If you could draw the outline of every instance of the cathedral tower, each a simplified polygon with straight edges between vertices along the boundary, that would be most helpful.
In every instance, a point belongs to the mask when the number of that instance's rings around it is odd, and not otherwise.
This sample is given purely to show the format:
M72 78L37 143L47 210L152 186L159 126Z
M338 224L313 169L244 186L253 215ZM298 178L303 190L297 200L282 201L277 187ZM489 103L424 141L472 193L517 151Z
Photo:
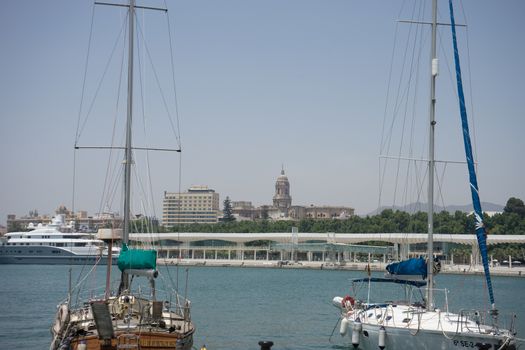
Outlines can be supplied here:
M290 186L288 178L285 175L284 169L281 170L281 175L277 178L275 186L275 194L273 197L273 206L279 210L283 216L288 217L288 210L291 205L292 199L290 195Z

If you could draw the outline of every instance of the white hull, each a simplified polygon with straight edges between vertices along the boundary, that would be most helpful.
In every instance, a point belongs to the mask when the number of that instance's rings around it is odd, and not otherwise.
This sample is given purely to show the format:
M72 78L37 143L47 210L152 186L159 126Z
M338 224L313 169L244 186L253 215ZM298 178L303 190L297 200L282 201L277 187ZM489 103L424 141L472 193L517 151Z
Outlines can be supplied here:
M99 261L99 264L107 264L107 254L103 254L100 258L100 254L95 248L78 247L73 250L63 248L47 246L10 246L4 245L0 247L0 264L23 264L70 265L79 265L89 263L94 263ZM114 254L112 259L115 264L118 258L118 254Z
M492 327L470 319L473 313L455 314L438 310L430 311L418 306L389 304L362 304L354 308L342 310L342 325L340 332L347 344L351 345L358 339L358 348L364 350L379 349L380 338L379 331L383 327L385 332L384 349L412 349L441 350L466 348L475 349L502 349L515 349L514 336L508 330L496 330ZM336 297L333 302L335 306L340 305L342 298Z
M453 333L446 335L442 332L422 329L417 332L413 330L406 328L385 327L386 336L385 339L385 349L414 349L437 350L460 349L464 348L471 349L489 349L493 350L504 349L515 349L515 344L506 344L502 347L506 340L506 336L485 335L470 333ZM379 349L379 325L362 325L363 330L360 335L358 348L364 350L375 350ZM353 323L351 323L348 332L345 336L345 342L350 346L352 343L352 333L351 331Z

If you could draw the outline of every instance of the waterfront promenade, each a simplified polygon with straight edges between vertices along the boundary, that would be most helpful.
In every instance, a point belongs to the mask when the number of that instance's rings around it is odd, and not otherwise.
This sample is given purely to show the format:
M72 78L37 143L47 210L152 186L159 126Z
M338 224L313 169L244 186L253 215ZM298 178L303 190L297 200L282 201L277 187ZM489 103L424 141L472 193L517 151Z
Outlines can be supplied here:
M175 266L196 266L221 267L269 268L300 269L305 269L363 271L364 274L367 269L368 263L362 262L356 262L336 263L313 261L306 261L292 262L288 261L246 260L210 259L158 259L158 263L162 265ZM442 264L441 274L454 274L483 275L483 267L479 265L475 266L460 264ZM525 277L525 266L516 267L500 266L493 266L491 269L491 274L501 276ZM379 262L374 263L370 263L370 270L375 271L384 272L387 263Z
M148 240L157 246L160 258L170 264L183 264L217 266L240 266L324 268L357 270L364 269L367 261L371 261L371 270L383 270L389 260L401 260L422 255L426 252L424 248L427 238L427 234L407 233L297 233L194 233L182 232L184 233L130 234L130 240L135 241ZM476 236L469 234L434 234L436 253L442 260L443 272L458 273L476 273L481 270L481 260ZM508 244L525 244L525 235L488 235L487 245ZM449 251L448 244L469 245L471 253L466 265L457 265L461 262ZM516 265L511 267L498 266L495 260L491 262L494 274L511 275L525 274L521 267ZM375 245L365 245L372 241ZM288 263L295 260L294 264Z

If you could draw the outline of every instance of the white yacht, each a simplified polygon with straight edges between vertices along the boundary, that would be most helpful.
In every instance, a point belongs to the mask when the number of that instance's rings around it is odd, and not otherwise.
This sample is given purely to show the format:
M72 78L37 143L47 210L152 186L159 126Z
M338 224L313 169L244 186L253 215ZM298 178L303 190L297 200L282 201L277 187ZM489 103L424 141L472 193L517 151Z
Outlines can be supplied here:
M103 241L95 238L94 234L86 233L78 233L70 232L71 226L65 225L64 215L58 215L53 218L51 223L46 225L39 224L36 226L31 225L27 227L33 230L26 232L9 232L2 239L0 246L0 264L78 264L93 263L100 259L99 263L103 264L107 263L107 249ZM118 252L113 252L113 259L118 259Z
M332 302L340 310L340 334L356 348L365 350L380 349L403 349L456 350L460 348L510 350L516 350L519 346L515 328L516 315L512 315L505 324L496 306L487 250L487 233L484 222L468 124L467 112L463 87L454 13L452 0L448 1L450 17L450 24L446 24L438 20L438 0L432 0L432 22L425 22L424 17L412 19L406 22L421 25L431 25L430 97L429 122L429 150L427 178L428 185L427 242L427 257L414 258L387 265L385 278L372 277L369 271L368 277L353 280L353 286L359 283L352 294L344 297L335 297ZM475 231L485 276L485 290L490 306L490 310L470 309L467 300L460 300L464 306L455 313L448 310L448 290L435 289L434 276L440 269L440 264L435 258L433 243L434 226L435 134L436 81L439 70L439 63L437 55L437 25L450 25L452 39L458 98L463 135L463 140L469 177L469 184L475 216ZM401 291L396 294L393 284L402 285ZM363 297L358 295L359 290L367 292ZM435 292L443 292L441 299ZM371 298L371 292L379 295Z

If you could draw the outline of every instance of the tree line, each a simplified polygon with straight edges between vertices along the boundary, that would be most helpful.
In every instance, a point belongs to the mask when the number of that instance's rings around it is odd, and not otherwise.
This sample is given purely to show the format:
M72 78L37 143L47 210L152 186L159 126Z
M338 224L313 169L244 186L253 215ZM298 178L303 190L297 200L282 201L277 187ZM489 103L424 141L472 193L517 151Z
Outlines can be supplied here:
M226 215L227 220L214 224L194 224L178 225L167 228L159 228L164 232L223 232L227 233L276 232L291 232L292 227L297 227L300 232L310 232L359 233L427 233L427 212L417 212L413 214L398 210L386 209L379 214L365 217L353 216L346 219L304 219L296 221L289 220L275 221L270 220L238 221L232 220L231 214ZM484 223L489 234L525 234L525 205L521 199L509 198L502 214L498 213L491 216L484 214ZM452 213L444 211L434 214L434 233L464 234L475 234L475 220L474 215L459 211Z

